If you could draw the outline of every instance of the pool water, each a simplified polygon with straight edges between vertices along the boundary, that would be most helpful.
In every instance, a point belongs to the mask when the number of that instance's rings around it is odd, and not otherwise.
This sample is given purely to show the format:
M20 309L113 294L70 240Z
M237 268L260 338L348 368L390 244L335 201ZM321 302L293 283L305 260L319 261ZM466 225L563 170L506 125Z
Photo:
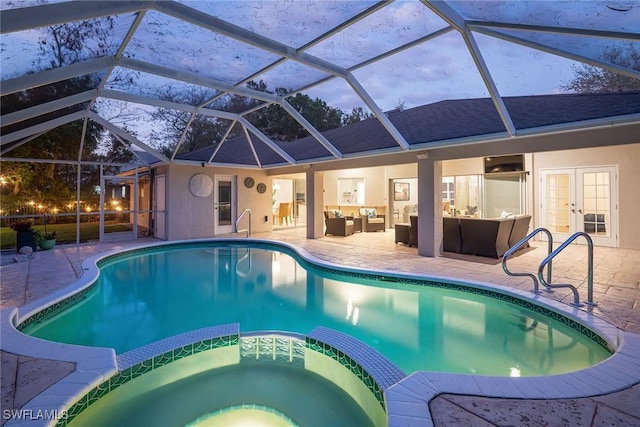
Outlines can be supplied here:
M503 376L537 376L575 371L595 364L611 356L608 351L590 338L556 320L504 301L460 290L343 276L318 270L284 250L238 245L203 244L171 249L155 250L103 263L98 284L85 299L53 317L25 328L24 333L54 341L92 346L110 347L121 353L169 336L216 324L239 323L241 332L273 330L306 334L318 325L347 333L379 351L408 374L421 370Z
M212 369L160 386L155 385L163 375L168 375L164 370L180 370L170 364L160 370L148 373L122 386L98 400L73 419L69 426L113 427L142 426L166 427L183 426L250 426L254 427L313 426L355 426L368 427L374 425L362 408L343 390L328 380L299 366L278 364L266 362L253 362Z

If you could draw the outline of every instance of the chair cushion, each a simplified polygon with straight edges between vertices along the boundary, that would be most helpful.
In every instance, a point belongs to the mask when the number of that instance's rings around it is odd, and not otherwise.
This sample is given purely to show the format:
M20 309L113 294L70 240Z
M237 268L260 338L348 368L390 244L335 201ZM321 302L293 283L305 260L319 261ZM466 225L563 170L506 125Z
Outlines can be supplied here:
M369 216L368 221L368 223L371 224L381 224L385 222L385 219L383 218L377 218L379 217L371 218Z
M361 216L366 216L370 219L372 218L376 218L377 214L376 209L374 208L361 208L360 211L359 210Z

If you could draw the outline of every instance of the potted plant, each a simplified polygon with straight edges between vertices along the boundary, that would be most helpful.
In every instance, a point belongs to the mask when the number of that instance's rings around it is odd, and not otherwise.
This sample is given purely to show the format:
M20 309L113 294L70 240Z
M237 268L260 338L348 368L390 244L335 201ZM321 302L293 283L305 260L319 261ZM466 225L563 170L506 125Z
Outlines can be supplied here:
M47 230L47 217L45 213L44 220L44 233L39 230L34 230L34 234L36 242L42 250L47 250L51 249L55 246L56 242L56 231L49 233Z
M16 238L17 247L17 251L20 252L22 248L26 247L30 247L35 252L37 245L34 232L35 232L30 221L17 221L10 226L14 231L15 229L17 235Z
M56 242L56 232L48 233L46 230L46 224L44 233L39 230L35 229L33 233L36 242L42 250L47 250L51 249L55 246Z

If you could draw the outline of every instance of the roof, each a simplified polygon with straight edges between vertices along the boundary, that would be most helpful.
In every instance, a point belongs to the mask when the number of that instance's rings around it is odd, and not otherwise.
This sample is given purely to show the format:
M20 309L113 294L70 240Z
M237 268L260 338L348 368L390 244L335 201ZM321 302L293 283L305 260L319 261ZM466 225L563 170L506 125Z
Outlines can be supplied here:
M476 141L487 141L508 135L490 98L474 99L447 100L406 110L387 113L388 118L412 147L423 149L448 143L453 144L473 137ZM504 97L504 102L511 114L517 131L526 135L552 126L556 131L563 125L574 127L581 123L603 123L615 118L622 121L626 116L635 121L640 110L640 91L602 94L570 94L516 97ZM375 117L321 133L343 153L372 154L379 150L402 151ZM201 149L176 157L182 160L223 163L233 160L234 153L246 161L245 165L257 165L245 138L235 138L225 142L219 152L215 153L215 146ZM291 142L275 141L278 145L297 159L304 160L298 153L304 152L313 159L331 159L330 153L317 143L312 136ZM269 148L258 140L251 140L263 161L262 166L282 165L287 162L274 152L268 153Z
M189 1L74 1L72 8L66 0L0 2L0 41L2 45L0 153L5 161L22 144L38 144L48 131L71 123L80 129L92 122L133 151L160 161L194 161L262 168L422 148L427 145L442 145L566 129L601 125L603 119L614 125L640 121L636 94L595 96L557 95L581 63L631 79L640 79L640 71L621 59L640 50L640 6L633 2L591 1L522 2L508 1L317 1L313 0ZM292 106L292 97L300 93L345 113L357 107L374 118L321 132ZM280 106L304 128L307 137L284 143L252 121L252 114L272 105ZM186 142L193 129L205 122L223 129L210 140L199 142L206 147L189 154ZM80 131L74 146L82 150L84 133ZM405 111L384 113L403 105ZM262 89L247 82L263 83ZM75 158L84 160L81 150Z

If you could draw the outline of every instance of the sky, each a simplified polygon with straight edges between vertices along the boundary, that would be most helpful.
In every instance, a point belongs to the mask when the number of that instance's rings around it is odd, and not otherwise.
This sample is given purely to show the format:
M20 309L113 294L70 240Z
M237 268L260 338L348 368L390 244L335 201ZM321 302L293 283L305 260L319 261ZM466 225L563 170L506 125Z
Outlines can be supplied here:
M389 50L404 45L448 26L443 20L418 1L398 1L313 45L304 46L346 19L373 5L376 1L314 0L305 1L278 0L182 2L189 6L292 48L306 47L304 52L322 61L329 61L349 70L383 112L401 105L408 108L448 99L487 97L489 93L462 37L457 31L450 31L423 43L363 67L357 65ZM149 10L125 50L123 56L230 84L234 84L275 62L279 55L153 10ZM509 1L455 2L449 4L470 18L495 20L501 16L512 23L572 26L576 28L640 32L640 4L628 1ZM579 62L472 31L473 36L500 96L520 96L562 93L562 87L571 81ZM40 29L2 35L0 42L2 53L2 80L22 75L37 63ZM609 48L624 46L615 40L542 33L527 33L505 30L503 35L525 37L531 45L558 45L575 56L591 55L597 59ZM271 91L279 87L296 89L330 76L326 71L288 60L253 77L265 81ZM367 107L352 87L344 79L334 78L302 92L347 112L356 107ZM171 85L185 91L194 86L139 72L125 88L129 92L149 96ZM134 20L135 14L116 16L107 41L111 55L115 53ZM96 44L86 43L78 53L81 59L91 59ZM30 2L0 0L3 10ZM113 79L122 73L114 72L105 88L123 89ZM132 109L145 110L132 105Z

